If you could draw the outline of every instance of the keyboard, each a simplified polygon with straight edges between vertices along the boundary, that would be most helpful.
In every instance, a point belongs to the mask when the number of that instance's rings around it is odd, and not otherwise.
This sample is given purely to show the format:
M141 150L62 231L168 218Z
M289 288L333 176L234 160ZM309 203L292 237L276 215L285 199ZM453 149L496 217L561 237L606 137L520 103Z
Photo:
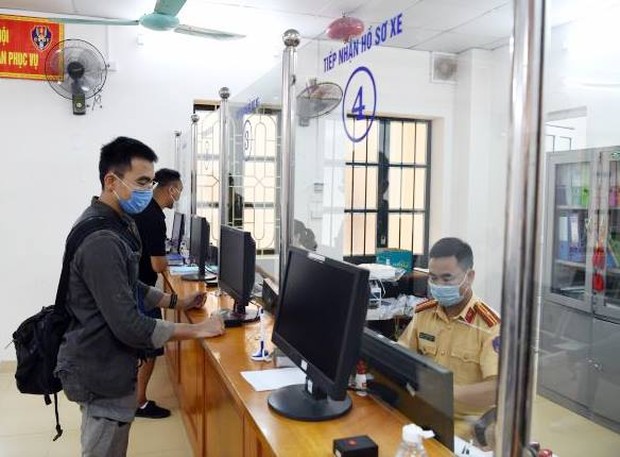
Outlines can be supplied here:
M166 254L167 261L169 266L181 266L185 264L185 260L183 256L180 254L176 253Z

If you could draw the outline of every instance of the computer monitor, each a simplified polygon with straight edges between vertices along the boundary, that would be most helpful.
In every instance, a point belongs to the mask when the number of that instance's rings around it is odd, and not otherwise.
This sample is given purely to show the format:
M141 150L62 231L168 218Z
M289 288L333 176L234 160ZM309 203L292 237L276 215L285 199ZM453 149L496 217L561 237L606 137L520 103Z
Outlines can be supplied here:
M184 234L185 215L183 213L175 212L174 215L171 236L171 253L180 254L180 247Z
M198 272L195 274L190 274L182 276L182 280L193 281L214 280L216 276L210 273L206 273L205 266L209 241L209 234L210 228L207 220L203 217L192 215L190 222L190 260L198 266Z
M272 392L268 399L269 406L278 413L293 419L311 421L329 420L346 414L352 406L351 400L347 394L348 381L358 359L363 328L368 302L368 272L353 265L327 258L292 246L289 251L283 280L280 284L279 299L271 341L307 374L305 384L285 387Z
M407 349L390 339L365 327L361 343L361 358L366 361L375 380L368 383L368 390L379 393L388 391L391 398L388 402L420 427L433 430L438 440L452 451L454 446L453 374L450 370L421 355Z
M254 284L255 274L256 244L250 233L231 226L221 226L218 274L218 284L221 290L230 295L234 301L233 310L222 310L222 316L225 326L230 327L242 325L243 323L255 321L259 316L257 307L250 312L246 310Z

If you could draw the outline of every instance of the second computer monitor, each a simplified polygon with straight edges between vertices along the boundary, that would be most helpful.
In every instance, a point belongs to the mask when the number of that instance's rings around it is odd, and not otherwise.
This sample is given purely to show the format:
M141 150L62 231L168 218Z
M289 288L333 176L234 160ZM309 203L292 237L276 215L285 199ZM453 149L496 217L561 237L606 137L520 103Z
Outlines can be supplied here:
M206 272L205 267L209 243L210 229L208 222L204 217L193 215L190 221L190 260L198 266L198 272L195 274L190 274L182 276L182 280L195 281L202 281L211 279L215 279L215 275Z
M220 240L218 275L218 282L220 289L229 294L234 299L234 305L232 310L223 314L225 326L237 326L243 323L256 320L258 316L257 308L247 313L246 308L249 302L254 283L255 273L256 245L250 233L230 226L222 226Z
M305 384L289 386L272 392L268 400L270 407L284 416L299 420L316 421L336 418L348 412L352 404L346 392L350 375L358 359L362 331L368 305L368 271L346 263L327 258L311 252L292 247L289 251L283 281L280 285L279 300L272 340L290 359L306 373L307 379Z
M180 254L180 247L184 234L185 215L183 213L175 212L174 215L172 230L171 235L171 253Z

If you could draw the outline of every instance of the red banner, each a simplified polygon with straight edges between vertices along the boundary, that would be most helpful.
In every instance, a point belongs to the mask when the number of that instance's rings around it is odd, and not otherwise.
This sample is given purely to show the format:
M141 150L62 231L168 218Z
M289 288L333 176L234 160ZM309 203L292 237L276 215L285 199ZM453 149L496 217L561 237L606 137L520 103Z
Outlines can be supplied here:
M45 61L49 52L56 44L64 39L64 25L39 18L0 15L0 77L27 79L45 80ZM59 74L57 78L63 75Z

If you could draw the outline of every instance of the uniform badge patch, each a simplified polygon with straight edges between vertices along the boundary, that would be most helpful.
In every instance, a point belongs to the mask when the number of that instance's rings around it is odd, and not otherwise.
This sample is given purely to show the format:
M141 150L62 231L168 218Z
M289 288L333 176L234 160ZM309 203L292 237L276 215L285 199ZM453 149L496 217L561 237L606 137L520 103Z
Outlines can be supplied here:
M492 345L495 352L498 353L499 353L500 345L500 336L496 336L492 341Z
M435 342L435 336L422 332L420 332L419 336L420 338L431 342Z

